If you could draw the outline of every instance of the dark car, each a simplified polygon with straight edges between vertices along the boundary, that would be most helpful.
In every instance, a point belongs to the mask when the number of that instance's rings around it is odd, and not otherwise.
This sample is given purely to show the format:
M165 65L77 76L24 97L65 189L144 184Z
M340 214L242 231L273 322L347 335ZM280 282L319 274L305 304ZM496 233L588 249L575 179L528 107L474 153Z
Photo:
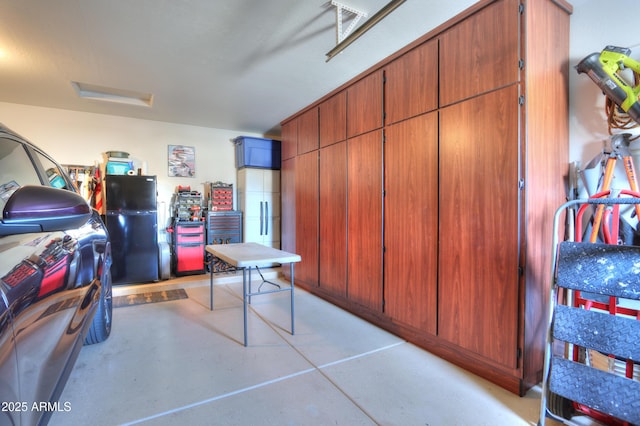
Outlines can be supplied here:
M71 409L70 403L58 401L82 345L102 342L110 335L112 316L111 251L108 233L99 215L77 192L65 170L43 151L0 124L0 207L2 214L0 221L0 405L0 425L27 425L46 424L53 412Z

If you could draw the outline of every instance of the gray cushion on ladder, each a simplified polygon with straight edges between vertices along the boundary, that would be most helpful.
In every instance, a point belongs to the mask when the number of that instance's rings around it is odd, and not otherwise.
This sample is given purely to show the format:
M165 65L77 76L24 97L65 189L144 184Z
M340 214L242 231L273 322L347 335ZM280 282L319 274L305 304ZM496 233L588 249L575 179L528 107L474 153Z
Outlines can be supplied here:
M640 425L640 382L618 376L568 360L562 358L554 357L552 362L553 366L549 380L549 387L551 391L567 398L634 424Z
M557 285L561 287L593 293L610 295L629 299L640 300L640 247L591 243L562 242L559 246L559 255L557 269Z

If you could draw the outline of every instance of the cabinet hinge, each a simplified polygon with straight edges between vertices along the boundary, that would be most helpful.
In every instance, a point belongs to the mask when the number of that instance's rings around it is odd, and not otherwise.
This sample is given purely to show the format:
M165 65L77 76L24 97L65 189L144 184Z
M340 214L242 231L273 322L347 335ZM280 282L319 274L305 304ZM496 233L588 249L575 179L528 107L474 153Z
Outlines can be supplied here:
M519 13L522 14L524 13L524 4L520 4L519 7Z
M518 188L519 190L523 190L525 187L525 182L523 178L519 178L518 183Z
M518 63L518 65L520 70L524 69L524 60L522 59L520 59Z
M519 105L521 106L525 104L525 100L524 96L519 96L518 101Z
M524 274L524 268L521 266L519 266L518 269L518 274L521 278Z
M519 348L517 350L517 359L521 359L522 357L522 350L523 349Z

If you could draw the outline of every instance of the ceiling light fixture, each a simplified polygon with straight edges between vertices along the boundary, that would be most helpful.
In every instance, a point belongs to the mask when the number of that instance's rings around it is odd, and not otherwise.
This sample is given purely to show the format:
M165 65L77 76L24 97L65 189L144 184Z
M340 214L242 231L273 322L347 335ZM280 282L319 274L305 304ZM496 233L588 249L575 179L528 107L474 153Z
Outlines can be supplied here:
M357 39L370 29L399 6L407 0L392 0L379 11L359 27L352 33L340 42L331 50L325 55L327 56L326 63L335 56L340 53ZM338 15L338 20L341 18Z
M153 103L153 95L151 94L119 89L111 88L90 84L72 81L71 83L79 97L86 99L90 99L100 101L111 102L146 107L151 107Z

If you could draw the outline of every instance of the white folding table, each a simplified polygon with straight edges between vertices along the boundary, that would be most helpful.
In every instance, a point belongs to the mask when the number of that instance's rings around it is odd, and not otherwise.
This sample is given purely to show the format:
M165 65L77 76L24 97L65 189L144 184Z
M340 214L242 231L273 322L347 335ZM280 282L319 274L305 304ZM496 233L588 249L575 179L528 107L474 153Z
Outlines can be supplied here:
M244 243L206 245L206 251L212 255L243 271L243 304L244 326L244 346L248 345L247 330L247 319L248 305L251 301L251 297L255 296L286 291L290 291L291 303L291 334L294 335L294 264L301 261L301 255L291 253L256 243ZM261 286L266 283L276 287L270 290L253 292L251 284L251 271L253 267L257 268L270 266L274 264L290 264L290 286L284 287L263 279ZM213 291L213 268L210 268L210 308L212 311L214 306Z

